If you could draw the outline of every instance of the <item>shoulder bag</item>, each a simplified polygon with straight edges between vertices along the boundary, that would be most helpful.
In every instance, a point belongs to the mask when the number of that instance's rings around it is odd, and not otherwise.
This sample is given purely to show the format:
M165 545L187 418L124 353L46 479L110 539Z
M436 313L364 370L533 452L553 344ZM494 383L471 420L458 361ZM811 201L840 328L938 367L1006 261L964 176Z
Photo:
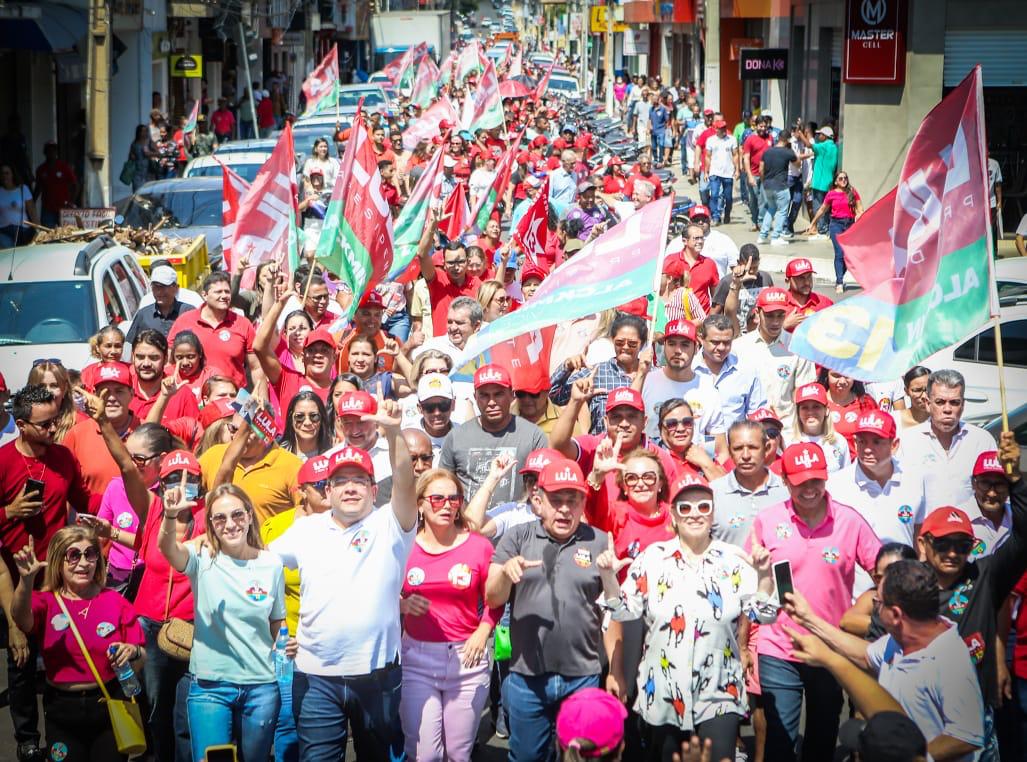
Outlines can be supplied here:
M179 661L189 661L192 647L194 632L194 624L183 619L170 617L170 604L174 571L173 567L169 567L169 575L164 620L157 634L157 644L162 652Z

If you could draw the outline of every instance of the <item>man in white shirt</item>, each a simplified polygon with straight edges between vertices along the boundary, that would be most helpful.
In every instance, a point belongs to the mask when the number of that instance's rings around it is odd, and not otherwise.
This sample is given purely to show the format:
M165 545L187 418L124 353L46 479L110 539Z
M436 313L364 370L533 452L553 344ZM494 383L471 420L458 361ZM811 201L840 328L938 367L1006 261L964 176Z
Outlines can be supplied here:
M713 125L717 132L705 142L710 189L710 202L712 209L712 226L720 226L722 220L726 223L730 221L730 215L732 204L733 181L738 171L738 149L736 141L727 131L727 121L718 118Z
M969 561L992 555L1006 540L1013 527L1011 506L1009 500L1011 484L995 450L981 453L974 466L971 481L974 497L956 506L966 513L973 528L975 542Z
M375 471L369 453L357 447L345 447L332 455L327 490L331 511L299 519L270 546L288 568L299 570L302 581L293 695L300 759L342 759L346 757L347 721L351 719L355 746L370 759L401 759L405 743L399 719L401 676L399 661L401 634L399 603L407 558L413 546L417 520L414 476L409 453L400 432L400 417L394 401L385 401L378 412L364 416L364 421L383 428L392 456L393 491L391 504L375 510Z
M476 169L471 173L468 182L468 189L470 197L470 206L472 209L476 208L478 202L488 191L491 187L496 175L495 169L497 158L494 153L490 153L486 158L483 166ZM500 151L501 156L501 150L497 146L496 150Z
M979 427L964 423L961 419L964 408L965 379L957 370L945 369L933 372L929 377L927 387L929 419L904 434L899 455L901 462L932 476L927 482L926 507L928 513L941 506L957 505L973 498L971 483L971 472L980 453L995 450L995 440L988 432Z
M781 288L769 287L760 292L756 304L758 319L757 329L741 336L733 345L740 362L757 370L767 402L777 414L786 429L791 429L795 412L794 394L798 388L816 380L816 372L813 363L792 353L789 348L790 334L782 331L788 307L788 292Z
M468 339L481 328L483 316L482 306L475 299L465 296L459 296L451 302L447 314L447 331L444 335L435 337L425 342L413 352L413 360L428 349L436 349L449 356L454 363L460 360Z
M698 376L708 376L719 394L725 424L729 426L734 422L746 419L759 408L766 406L767 401L760 381L753 367L740 365L737 357L732 351L734 336L733 324L725 314L707 316L699 326L698 335L702 349L693 362L693 368Z
M726 431L719 394L708 377L697 375L692 368L692 361L698 346L695 325L686 319L667 323L662 341L665 359L662 367L653 369L646 375L641 392L647 415L646 435L650 438L659 437L659 408L668 399L682 399L688 403L696 420L694 442L702 446L711 440L715 443L717 454L726 452L725 435Z

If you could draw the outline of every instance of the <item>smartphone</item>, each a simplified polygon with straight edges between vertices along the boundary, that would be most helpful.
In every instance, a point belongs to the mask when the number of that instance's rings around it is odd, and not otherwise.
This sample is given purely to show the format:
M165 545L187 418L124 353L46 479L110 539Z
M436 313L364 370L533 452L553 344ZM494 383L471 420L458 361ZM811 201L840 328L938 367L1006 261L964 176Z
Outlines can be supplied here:
M232 744L208 746L204 753L206 762L237 762L237 755L236 746Z
M785 603L784 596L785 594L794 592L791 570L789 561L788 560L773 563L773 571L779 604L783 607Z
M25 488L26 496L33 497L37 500L41 501L43 496L44 486L44 482L40 480L31 478L27 479Z

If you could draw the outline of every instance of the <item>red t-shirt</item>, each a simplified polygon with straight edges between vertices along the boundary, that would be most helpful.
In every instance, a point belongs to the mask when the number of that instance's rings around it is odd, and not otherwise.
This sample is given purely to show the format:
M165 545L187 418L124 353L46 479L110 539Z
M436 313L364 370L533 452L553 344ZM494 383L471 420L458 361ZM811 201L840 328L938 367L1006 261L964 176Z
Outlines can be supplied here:
M800 311L807 315L817 312L835 304L830 298L823 296L814 291L810 292L808 299L804 305L800 305L789 290L787 303L789 310L789 314Z
M381 185L382 198L392 207L400 206L402 202L400 194L397 188L390 183L383 182Z
M433 335L438 336L446 335L447 329L447 314L450 303L459 296L468 296L475 299L482 282L477 277L467 276L463 285L459 286L452 283L447 273L442 268L436 268L434 278L427 282L432 311Z
M235 124L235 118L231 111L227 109L219 109L214 111L211 116L211 124L215 133L219 135L232 134Z
M719 281L719 272L714 261L700 254L695 264L690 266L682 251L672 255L668 259L681 262L686 272L690 272L690 286L705 311L709 312L711 305L711 297Z
M609 175L605 177L603 187L603 192L611 195L623 193L626 183L624 179L615 175Z
M589 524L602 531L612 532L617 557L634 559L651 544L673 538L675 534L667 503L660 503L655 514L647 517L638 511L627 501L619 499L619 487L610 488L605 480L598 492L590 490L584 513ZM621 570L619 577L622 581L626 578L627 568Z
M608 434L603 434L587 434L575 436L572 440L577 444L579 451L577 461L586 477L592 470L595 456L599 444ZM639 446L644 448L656 454L664 471L666 477L670 483L679 475L679 468L668 451L653 444L643 436ZM614 495L619 494L616 482L616 474L612 472L606 475L605 485ZM626 451L621 453L621 460Z
M708 169L705 148L708 139L716 134L717 130L712 127L708 127L696 138L696 146L700 159L700 171L705 171Z
M275 127L274 108L269 96L268 98L262 98L258 103L256 107L256 111L258 122L258 126L262 128Z
M648 177L639 172L633 172L624 183L623 192L626 197L631 198L633 193L634 183L637 181L643 181L648 183L654 187L653 199L659 199L662 195L662 185L659 177L652 173Z
M68 524L68 503L78 511L88 511L90 496L78 463L69 449L62 445L51 445L40 458L24 456L17 448L15 439L0 447L0 505L6 506L14 502L29 477L44 482L41 513L25 519L7 519L5 513L0 510L0 553L14 580L19 579L12 555L31 541L37 557L45 561L49 542L57 531Z
M77 182L76 176L72 167L62 160L58 159L51 165L45 162L36 169L36 178L37 188L42 190L42 208L47 211L56 214L69 203L73 201L71 197L71 186Z
M245 317L231 310L227 312L225 319L216 324L209 323L203 316L205 310L201 308L185 312L176 319L169 333L169 345L173 345L175 337L183 330L190 330L198 336L204 348L208 365L221 369L240 387L244 386L246 380L245 371L247 354L252 353L255 331L251 322Z
M1023 575L1012 592L1019 598L1014 604L1013 628L1016 636L1014 645L1013 660L1013 670L1016 677L1020 679L1027 679L1027 574Z
M405 632L413 639L426 642L461 642L467 639L484 620L493 626L499 622L504 608L488 608L484 606L486 581L493 553L492 544L481 535L470 533L464 542L441 553L428 553L416 541L406 563L406 577L401 594L404 598L415 593L430 600L429 610L421 616L404 616L403 623Z
M161 422L172 420L185 417L194 418L199 418L199 409L197 398L189 386L183 386L174 393L168 402L161 417ZM135 395L130 405L130 409L140 420L144 420L157 401L157 396L147 398L142 395L137 385L135 389Z
M192 621L194 617L191 585L187 576L171 569L170 564L160 551L158 545L159 532L163 518L163 505L160 497L154 497L149 509L144 529L136 534L136 549L145 568L134 603L138 614L158 622L166 621L167 616ZM190 534L191 538L205 533L205 503L200 499L192 514L194 523ZM168 609L169 574L171 586L170 605Z
M285 420L284 416L291 401L299 392L308 390L315 392L327 406L330 387L319 387L303 374L295 370L283 366L278 380L274 385L273 390L277 398L278 405L274 405L275 400L272 400L272 404L276 411L276 424L280 431L284 431Z
M107 654L108 646L115 643L126 643L138 646L144 645L145 639L134 608L122 595L112 589L104 589L95 597L88 600L71 599L62 596L65 605L102 680L107 683L117 678ZM31 599L31 608L33 619L33 633L41 647L47 681L56 685L94 682L93 674L52 591L40 592L33 591Z
M844 406L836 404L828 396L828 406L834 430L846 439L849 449L850 460L854 461L856 457L856 449L854 437L857 423L859 418L869 411L879 409L876 402L870 394L855 398L852 402Z
M773 145L773 139L768 135L762 137L754 132L743 142L743 153L749 153L750 157L749 159L751 172L754 177L759 177L760 173L759 169L762 156L765 151Z

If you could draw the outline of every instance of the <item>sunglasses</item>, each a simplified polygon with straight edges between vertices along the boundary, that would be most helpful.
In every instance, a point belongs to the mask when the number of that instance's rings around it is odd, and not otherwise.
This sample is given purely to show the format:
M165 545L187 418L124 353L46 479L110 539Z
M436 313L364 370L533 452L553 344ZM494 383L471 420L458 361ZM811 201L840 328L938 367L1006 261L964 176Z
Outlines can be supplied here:
M975 542L969 538L960 538L946 537L936 538L932 537L930 541L933 549L936 553L943 554L953 552L962 555L968 555L972 549Z
M87 563L94 563L100 558L100 553L98 549L92 546L85 549L84 551L77 548L70 548L65 551L64 558L66 563L73 566L78 564L84 557Z
M145 466L162 455L159 453L149 455L133 454L129 455L135 465L141 467Z
M713 501L705 500L695 503L683 500L674 502L673 508L676 513L681 519L693 513L703 516L708 516L712 514L713 510Z
M653 471L649 471L641 474L633 473L624 474L623 479L624 484L630 487L637 485L640 481L646 486L654 486L657 482L659 477L657 473Z
M542 396L545 392L542 391L538 392L532 392L524 390L519 390L515 392L517 399L522 399L531 398L536 399Z
M44 364L50 364L64 367L61 358L38 358L32 361L32 367L34 368Z
M313 424L318 424L321 420L321 414L316 412L306 413L301 412L299 413L294 413L292 420L296 423L301 423L308 419Z
M449 412L453 406L453 401L449 400L444 400L446 401L431 403L421 403L422 412L430 414Z
M210 515L211 524L216 527L224 526L229 518L236 524L240 523L245 519L248 514L248 510L244 509L236 509L227 514L223 513L215 514Z
M38 422L34 421L27 421L25 422L40 430L46 430L56 428L59 424L61 416L55 416L53 418Z
M666 428L670 430L678 428L690 428L694 426L694 417L684 417L680 418L665 418L662 425Z
M432 494L425 496L432 508L436 510L442 509L447 503L452 508L459 508L463 503L463 499L459 494L447 495Z

